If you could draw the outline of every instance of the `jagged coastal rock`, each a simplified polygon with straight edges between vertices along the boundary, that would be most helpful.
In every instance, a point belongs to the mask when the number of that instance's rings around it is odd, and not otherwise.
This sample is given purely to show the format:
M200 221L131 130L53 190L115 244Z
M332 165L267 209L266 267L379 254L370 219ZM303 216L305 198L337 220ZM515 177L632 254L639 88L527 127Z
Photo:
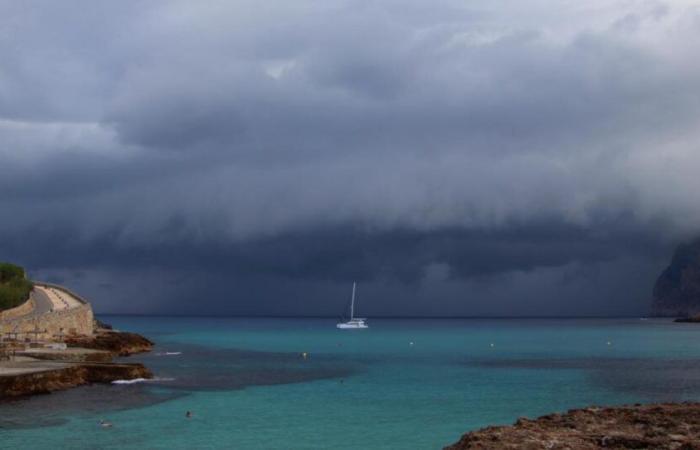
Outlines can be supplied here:
M110 329L97 329L93 336L72 336L65 339L66 344L70 347L78 347L82 348L106 351L110 352L113 356L127 356L133 354L151 351L154 344L146 338L136 333L114 331Z
M641 405L603 408L590 408L571 410L564 414L550 414L534 420L520 419L512 426L493 426L465 434L458 442L444 448L448 450L487 449L499 450L506 449L574 449L581 450L605 448L626 449L700 449L700 403Z
M680 245L676 250L670 264L661 274L655 284L653 292L652 314L656 316L691 317L700 315L700 239L693 242Z

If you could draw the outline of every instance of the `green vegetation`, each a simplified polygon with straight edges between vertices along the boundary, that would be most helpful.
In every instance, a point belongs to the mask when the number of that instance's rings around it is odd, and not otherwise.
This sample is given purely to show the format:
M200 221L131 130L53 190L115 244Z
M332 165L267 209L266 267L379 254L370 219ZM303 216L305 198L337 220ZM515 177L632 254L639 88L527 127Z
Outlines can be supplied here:
M13 264L0 262L0 310L12 308L21 304L29 298L29 294L33 287L32 283L26 278L24 268Z

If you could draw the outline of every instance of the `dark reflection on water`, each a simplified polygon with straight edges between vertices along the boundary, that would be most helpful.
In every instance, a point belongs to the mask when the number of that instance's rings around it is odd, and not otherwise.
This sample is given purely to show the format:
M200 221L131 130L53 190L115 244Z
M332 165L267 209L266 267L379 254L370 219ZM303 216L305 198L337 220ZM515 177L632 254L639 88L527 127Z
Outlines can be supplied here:
M234 349L217 349L188 345L180 345L176 347L180 355L167 355L165 350L158 350L138 358L164 380L158 384L174 389L195 390L227 390L244 388L248 386L285 384L348 376L362 369L359 365L339 361L336 357L309 355L305 358L300 354L292 353L263 352Z
M124 387L117 386L96 384L49 394L26 397L0 402L0 429L17 428L28 428L61 425L67 422L66 415L101 413L119 410L138 408L181 397L186 394L172 391L168 392L152 388L146 385L140 384L129 386L128 395L124 395Z
M549 370L582 370L591 382L613 390L630 394L639 394L660 401L687 400L700 398L700 360L678 359L597 358L564 358L544 359L535 358L531 359L489 359L471 360L466 363L471 366L487 368Z
M286 384L349 376L361 370L361 365L342 363L333 358L308 355L306 359L301 354L248 351L233 349L217 349L188 345L177 345L178 355L167 355L165 349L157 348L151 353L124 358L123 361L144 363L157 377L156 381L127 385L94 385L42 395L0 402L0 429L41 427L64 424L69 415L102 413L118 410L139 408L185 396L188 391L241 389L250 386Z

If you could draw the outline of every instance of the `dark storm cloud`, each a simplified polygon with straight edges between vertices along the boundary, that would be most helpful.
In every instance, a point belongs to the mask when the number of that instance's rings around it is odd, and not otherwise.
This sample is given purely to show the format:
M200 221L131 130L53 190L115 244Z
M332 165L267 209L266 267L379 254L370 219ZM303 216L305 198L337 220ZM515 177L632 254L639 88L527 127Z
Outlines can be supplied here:
M154 266L166 268L252 275L258 273L268 274L283 278L319 281L345 281L349 279L372 281L382 277L395 278L407 283L419 281L428 265L444 263L452 269L450 276L454 278L484 277L510 271L530 271L540 267L558 267L573 261L584 263L614 260L620 253L653 257L661 255L664 246L649 247L650 237L640 233L633 236L612 235L601 238L583 230L560 225L546 224L495 232L472 232L454 229L427 233L405 230L377 233L345 228L311 230L268 238L225 244L214 241L194 243L188 240L173 240L153 246L125 247L109 236L83 243L78 237L67 232L45 233L46 241L32 241L32 236L39 234L33 229L14 244L8 243L6 249L24 257L28 264L36 267L42 264L79 268L86 263L96 267L108 267L116 264L126 266ZM161 234L179 236L183 221L173 217L169 227L162 229ZM43 249L49 247L58 251L47 257Z
M700 212L696 204L700 102L700 65L694 56L700 31L698 7L686 2L554 6L534 0L518 5L495 1L466 6L458 2L299 2L262 5L250 2L124 2L98 5L92 2L0 2L0 233L0 256L25 263L39 276L59 278L105 298L103 309L117 312L126 292L148 291L151 299L122 311L183 310L188 296L206 294L209 309L239 313L327 313L333 309L322 302L354 278L369 284L374 295L400 299L415 314L502 313L515 305L514 295L529 299L517 312L597 313L645 310L645 288L675 242L699 232ZM376 314L395 310L399 300L377 300ZM114 290L116 278L130 279L134 290ZM583 305L583 285L590 285L594 305ZM290 292L307 296L305 302L280 299ZM222 287L234 283L239 294L231 299ZM478 293L479 302L464 299L464 292ZM568 307L558 304L561 296L570 296ZM156 280L169 288L149 289Z

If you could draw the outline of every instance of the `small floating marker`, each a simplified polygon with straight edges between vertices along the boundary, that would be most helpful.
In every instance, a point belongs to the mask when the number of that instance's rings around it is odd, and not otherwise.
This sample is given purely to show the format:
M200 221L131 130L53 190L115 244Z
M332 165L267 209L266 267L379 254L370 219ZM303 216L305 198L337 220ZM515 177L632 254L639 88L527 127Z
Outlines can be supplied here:
M307 352L303 352L301 356L302 356L303 359L307 359L308 358L308 354Z

